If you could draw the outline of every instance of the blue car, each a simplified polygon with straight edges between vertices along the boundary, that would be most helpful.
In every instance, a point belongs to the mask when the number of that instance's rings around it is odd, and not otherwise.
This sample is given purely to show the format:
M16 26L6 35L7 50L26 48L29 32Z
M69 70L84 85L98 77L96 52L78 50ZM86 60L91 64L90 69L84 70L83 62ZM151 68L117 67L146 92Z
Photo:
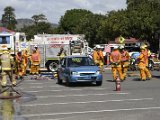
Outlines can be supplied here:
M57 72L58 74L58 84L62 84L63 81L65 81L67 85L71 85L72 83L81 82L87 82L96 83L97 86L101 86L102 84L102 75L98 66L96 66L94 62L91 58L87 56L78 55L76 56L67 56L62 59L59 67Z

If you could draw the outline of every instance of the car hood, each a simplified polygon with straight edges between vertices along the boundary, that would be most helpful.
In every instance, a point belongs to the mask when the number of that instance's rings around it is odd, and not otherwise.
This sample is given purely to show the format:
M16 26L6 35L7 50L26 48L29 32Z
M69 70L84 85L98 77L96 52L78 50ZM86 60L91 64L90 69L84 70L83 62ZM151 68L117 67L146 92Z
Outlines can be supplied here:
M69 68L71 72L72 71L80 71L78 72L85 71L98 71L99 69L99 67L97 66L82 66L78 67L71 67Z

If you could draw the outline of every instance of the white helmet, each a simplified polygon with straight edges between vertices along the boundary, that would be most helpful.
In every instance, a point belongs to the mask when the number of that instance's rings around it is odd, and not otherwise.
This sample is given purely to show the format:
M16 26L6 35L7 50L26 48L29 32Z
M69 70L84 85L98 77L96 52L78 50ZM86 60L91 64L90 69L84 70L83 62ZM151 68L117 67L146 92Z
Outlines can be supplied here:
M96 48L101 48L101 46L100 45L96 45Z
M34 45L35 48L39 46L35 45Z
M20 49L18 49L18 53L21 53L23 51Z
M118 49L119 47L118 46L114 46L113 50L114 49Z
M120 46L119 49L124 49L124 46Z

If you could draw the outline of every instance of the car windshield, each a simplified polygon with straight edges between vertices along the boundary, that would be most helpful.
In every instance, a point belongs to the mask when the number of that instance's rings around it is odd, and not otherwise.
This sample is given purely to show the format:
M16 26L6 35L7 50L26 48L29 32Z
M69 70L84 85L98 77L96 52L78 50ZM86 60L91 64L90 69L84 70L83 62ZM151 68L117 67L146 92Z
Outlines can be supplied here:
M137 59L140 54L141 53L136 52L138 53L134 53L130 56L132 57L130 58Z
M128 52L139 52L140 51L140 47L125 47L126 50L128 50Z
M68 67L72 67L85 66L94 66L95 64L93 60L91 58L87 57L71 57L73 58L68 58Z

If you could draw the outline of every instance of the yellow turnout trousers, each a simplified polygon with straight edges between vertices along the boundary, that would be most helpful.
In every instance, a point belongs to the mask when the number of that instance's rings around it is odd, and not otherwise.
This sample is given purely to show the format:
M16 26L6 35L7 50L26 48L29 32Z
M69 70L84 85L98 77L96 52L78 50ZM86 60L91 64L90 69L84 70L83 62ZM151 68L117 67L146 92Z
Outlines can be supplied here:
M122 67L120 65L116 66L112 65L112 69L113 79L116 80L117 74L118 71L118 75L120 79L120 80L124 80L123 74L122 71Z
M128 62L123 62L121 63L123 76L125 78L126 77L129 66L129 62L127 61Z
M103 64L104 66L103 60L100 60L99 63L100 72L102 73L103 71Z
M30 73L33 74L38 74L39 72L39 62L33 62L31 65Z
M147 76L149 79L152 77L150 72L145 64L141 63L137 66L139 67L140 75L141 80L146 80Z
M16 81L13 75L12 75L10 70L3 70L1 74L2 76L1 84L2 86L6 86L7 84L7 74L9 77L9 79L12 85L16 85Z

